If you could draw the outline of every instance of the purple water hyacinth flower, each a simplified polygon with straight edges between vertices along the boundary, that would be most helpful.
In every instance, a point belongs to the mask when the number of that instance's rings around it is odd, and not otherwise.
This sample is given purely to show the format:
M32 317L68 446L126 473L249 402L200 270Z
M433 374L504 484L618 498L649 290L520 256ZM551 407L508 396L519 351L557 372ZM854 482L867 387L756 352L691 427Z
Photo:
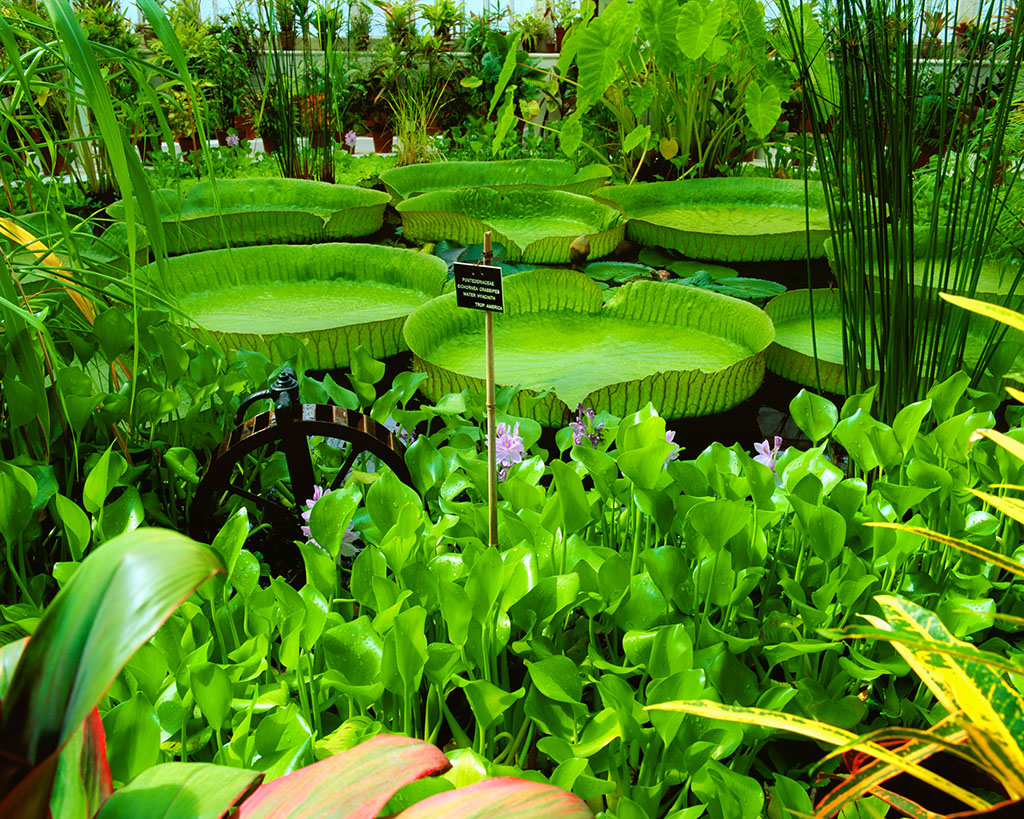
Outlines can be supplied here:
M499 480L503 480L507 475L508 469L513 465L522 461L525 455L523 440L519 433L519 422L510 428L504 421L497 425L496 431L495 452L496 461L499 468L498 472Z
M681 448L677 445L674 444L676 434L676 430L666 430L666 442L673 445L674 449L666 458L664 463L663 468L667 469L669 462L678 459Z
M595 450L602 439L603 422L594 426L595 414L592 409L583 407L579 402L576 409L576 419L568 423L573 433L574 444L579 445L585 436L591 443Z
M357 135L354 130L350 130L345 133L344 137L344 141L345 145L351 148L355 148L357 141Z
M232 148L238 148L240 140L237 134L229 134L226 139L226 143L227 147Z
M753 458L756 462L761 463L770 468L776 475L777 482L780 480L776 472L775 466L780 453L782 442L781 436L774 436L774 445L772 446L766 438L762 443L755 444L755 448L757 455Z
M323 549L311 536L311 529L308 525L313 507L328 492L322 487L315 484L312 498L306 500L305 509L300 515L307 525L301 526L301 532L308 542ZM353 528L351 521L343 535L339 550L342 555L352 557L360 552L361 548L354 545L362 533Z

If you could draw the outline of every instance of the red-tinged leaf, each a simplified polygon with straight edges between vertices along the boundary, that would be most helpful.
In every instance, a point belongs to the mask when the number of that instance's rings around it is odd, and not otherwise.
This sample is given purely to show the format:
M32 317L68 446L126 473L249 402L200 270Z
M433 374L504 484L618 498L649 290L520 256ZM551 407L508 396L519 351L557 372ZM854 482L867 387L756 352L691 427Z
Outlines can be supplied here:
M592 819L593 815L587 806L575 795L554 786L520 779L505 777L486 780L460 789L439 794L411 806L399 814L400 819L449 819L456 816L460 819L491 819L496 816L505 819Z
M945 815L936 813L925 808L907 797L880 787L876 787L869 792L891 806L904 815L913 819L945 819Z
M264 776L261 772L206 763L166 763L146 769L125 786L117 791L105 802L95 819L205 819L219 819L253 792Z
M261 786L241 807L237 819L365 819L374 819L395 792L405 784L447 769L451 765L443 753L433 745L422 741L398 736L380 735L356 747Z
M112 779L106 755L105 733L98 709L94 709L61 750L58 765L50 799L50 811L52 816L62 819L91 819L112 793Z
M3 784L8 791L0 804L0 819L46 819L49 815L49 800L61 752L56 751L34 768L27 769L16 762L8 766L8 760L4 758L2 768Z
M3 704L3 725L0 734L0 751L36 764L54 754L94 708L131 656L202 582L224 568L213 550L172 531L142 528L118 537L100 546L88 556L46 610L14 671ZM0 779L0 795L15 784L8 779Z
M1024 800L1007 800L984 810L959 812L955 814L948 814L944 819L968 819L972 817L980 817L984 819L1017 819L1024 814Z

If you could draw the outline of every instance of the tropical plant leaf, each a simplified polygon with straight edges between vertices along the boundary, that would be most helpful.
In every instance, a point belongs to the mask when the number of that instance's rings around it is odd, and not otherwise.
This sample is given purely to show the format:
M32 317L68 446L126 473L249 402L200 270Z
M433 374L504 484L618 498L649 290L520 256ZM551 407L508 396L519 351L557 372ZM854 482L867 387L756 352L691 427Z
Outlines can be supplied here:
M900 772L896 767L874 759L871 763L856 769L820 801L815 810L815 819L829 819L839 813L850 803L865 793L874 793L876 789ZM907 742L900 750L900 756L908 763L919 764L932 756L943 747L937 740L950 744L961 739L967 735L948 717L927 732L908 732L898 728L871 734L873 742L889 736L906 736ZM829 758L842 751L838 749L830 753Z
M1024 798L1024 751L1019 740L1024 736L1024 697L996 671L983 662L968 661L961 663L939 650L913 649L899 641L899 634L906 633L925 638L941 646L958 643L936 614L901 598L881 594L875 598L887 620L868 615L861 615L880 629L890 628L894 633L893 645L921 678L941 704L951 713L962 712L961 725L965 728L978 755L987 759L986 768L995 771L1010 797Z
M397 209L402 217L404 235L412 240L429 241L448 240L468 244L479 242L486 230L492 231L493 239L506 246L506 260L545 264L564 264L573 260L570 247L583 236L589 248L588 258L597 259L612 253L624 236L625 223L619 210L586 197L561 191L535 189L498 191L486 187L427 193L399 203Z
M451 767L449 761L439 749L420 740L396 736L380 735L355 747L259 787L256 792L243 803L237 819L290 818L295 819L374 819L394 793L403 785Z
M93 709L127 661L189 594L209 577L223 569L218 557L208 548L174 532L142 528L113 539L89 555L46 610L12 674L3 705L3 725L0 741L8 769L6 784L13 790L0 805L0 813L20 810L24 816L35 815L41 805L47 805L60 749Z
M592 18L581 34L577 35L578 48L576 60L579 72L579 86L577 114L582 115L585 111L598 102L620 73L619 58L636 31L635 7L626 0L612 0L597 17Z
M57 749L90 713L129 658L193 590L212 575L223 570L219 559L209 548L171 531L143 528L117 537L90 554L48 607L13 672L3 704L3 747L6 752L36 764Z
M749 708L701 700L670 702L646 706L645 710L662 710L682 712L704 717L759 726L765 728L789 731L828 744L845 747L866 753L920 780L953 796L968 805L977 809L989 808L990 804L971 792L920 766L907 762L898 754L874 743L860 741L856 734L796 715L757 708Z
M204 763L167 763L148 768L118 790L105 802L95 819L136 819L140 817L160 817L164 819L218 819L237 806L258 787L265 774L256 771Z
M644 245L674 249L691 258L724 261L755 261L792 260L823 255L823 242L831 230L821 186L812 186L807 198L802 180L747 179L733 178L687 180L615 186L600 190L600 198L618 203L628 217L627 234L630 239Z
M554 786L515 778L495 778L435 795L404 810L398 815L404 819L447 819L456 815L462 819L488 819L499 816L509 819L590 819L594 815L577 796Z
M1021 523L1024 523L1024 502L1018 499L999 496L969 487L964 487L970 492L977 497L983 500L1006 515Z
M1024 576L1024 564L1006 556L965 541L960 540L930 530L926 528L881 521L883 522L865 522L864 526L893 529L914 533L951 547L971 556L987 561L1017 576Z
M550 188L578 194L588 194L607 183L612 171L605 165L588 165L577 170L572 162L550 159L521 159L489 162L461 161L419 164L389 169L381 173L380 178L388 192L398 201L431 191L475 187L485 187L503 190L525 188Z
M271 343L278 334L289 334L302 340L311 366L327 368L347 365L355 349L362 345L372 357L385 357L405 349L401 333L407 314L441 293L448 269L443 259L416 251L365 244L336 244L301 246L282 245L214 250L168 259L163 278L154 265L143 269L142 275L153 276L158 290L175 300L183 313L222 340L229 349L250 349L272 355Z
M585 275L566 270L543 270L518 274L505 279L505 314L495 316L496 372L500 383L523 388L509 411L556 427L578 403L624 417L651 402L666 417L692 416L721 411L745 399L758 387L763 375L762 355L773 335L769 317L751 304L695 288L669 287L653 282L634 282L619 288L605 305L598 285ZM478 312L458 309L454 294L448 294L416 311L405 326L405 337L420 367L430 376L421 389L434 401L448 393L481 388L483 381L483 318Z
M1024 315L1014 310L995 304L975 299L940 292L941 299L969 311L983 316L1006 325L1024 334Z

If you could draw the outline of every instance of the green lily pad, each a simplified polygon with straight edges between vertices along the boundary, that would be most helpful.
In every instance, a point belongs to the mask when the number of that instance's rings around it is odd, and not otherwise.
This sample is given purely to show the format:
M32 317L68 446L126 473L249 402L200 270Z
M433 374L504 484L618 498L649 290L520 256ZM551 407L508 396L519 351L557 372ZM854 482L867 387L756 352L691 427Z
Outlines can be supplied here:
M382 227L384 210L389 201L387 194L370 189L305 180L273 178L257 179L203 181L192 187L184 198L168 188L155 192L169 253L175 255L219 248L275 244L329 242L370 235ZM108 208L110 216L121 218L124 204L117 202Z
M737 178L732 179L701 179L613 186L601 191L600 197L620 204L629 220L627 230L628 238L641 244L674 249L691 258L721 261L776 261L822 257L824 241L831 229L821 186L812 184L807 197L802 180Z
M448 274L445 263L436 257L415 251L364 244L328 244L312 245L274 245L206 251L168 259L163 278L155 264L142 271L197 324L216 335L230 350L249 349L270 354L272 338L280 334L294 335L304 343L313 367L328 368L347 365L355 348L361 345L374 357L390 356L405 348L401 330L407 315L439 294Z
M820 389L837 394L845 394L842 315L837 292L827 289L800 289L786 292L772 299L764 308L775 324L775 341L767 351L766 364L769 370L796 383L815 388L819 387L816 375L815 354L817 358L817 372L820 377ZM970 366L981 356L991 324L988 320L972 316L967 335L964 360ZM1008 333L1004 340L1011 345L1020 343L1024 338L1018 333ZM1016 363L1018 370L1023 363L1019 356ZM814 319L812 332L812 301Z
M698 261L672 261L663 266L681 278L685 278L693 276L700 272L705 272L714 280L719 280L737 277L739 272L734 268Z
M929 246L927 227L915 230L914 243L915 254L914 265L914 282L917 287L927 286L948 292L957 289L956 282L964 283L972 278L974 272L966 267L974 261L965 256L953 255L947 260L944 253L945 244L941 236L934 247ZM982 299L1006 296L1014 285L1017 273L1020 267L1020 261L1015 259L997 259L989 258L982 261L977 273L976 298ZM836 271L833 241L830 237L823 245L831 270ZM1018 285L1015 292L1018 296L1024 293L1024 288Z
M796 383L840 394L845 392L842 333L842 316L837 292L827 289L796 289L774 297L764 308L775 325L775 340L767 351L766 364L769 370ZM814 332L810 329L813 305Z
M390 169L379 175L389 193L397 200L406 199L419 194L439 190L473 187L488 187L502 190L525 188L551 188L579 194L589 194L609 181L612 171L605 165L589 165L578 170L568 161L550 159L526 159L488 162L446 162L412 165Z
M558 191L536 189L499 191L488 188L468 188L427 193L399 203L396 207L402 218L404 236L415 241L449 240L469 244L480 241L485 230L492 230L492 239L505 245L507 261L522 261L533 264L564 264L570 262L570 247L575 242L589 245L588 259L597 259L612 253L624 236L625 222L619 210L585 196Z
M656 282L634 282L617 289L605 304L600 286L584 274L563 269L524 272L504 280L505 314L495 314L495 368L498 384L522 387L509 411L554 427L564 423L578 403L622 416L651 402L666 417L698 416L723 411L741 402L755 392L763 377L763 356L774 335L767 314L750 304L696 288L668 287ZM420 389L434 402L447 393L484 388L484 318L482 312L459 308L452 293L426 304L409 317L404 336L415 357L416 367L429 375Z

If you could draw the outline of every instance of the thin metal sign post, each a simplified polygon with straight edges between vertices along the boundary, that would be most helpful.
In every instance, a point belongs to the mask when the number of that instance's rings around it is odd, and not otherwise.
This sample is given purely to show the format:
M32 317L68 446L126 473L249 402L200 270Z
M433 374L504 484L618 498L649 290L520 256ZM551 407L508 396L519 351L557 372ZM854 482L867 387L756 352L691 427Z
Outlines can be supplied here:
M497 467L496 444L496 413L493 312L504 312L501 267L492 265L492 246L491 231L485 231L483 240L482 264L476 265L457 262L454 267L457 304L461 307L483 310L485 314L485 341L488 481L489 544L496 547L498 542L497 525Z

